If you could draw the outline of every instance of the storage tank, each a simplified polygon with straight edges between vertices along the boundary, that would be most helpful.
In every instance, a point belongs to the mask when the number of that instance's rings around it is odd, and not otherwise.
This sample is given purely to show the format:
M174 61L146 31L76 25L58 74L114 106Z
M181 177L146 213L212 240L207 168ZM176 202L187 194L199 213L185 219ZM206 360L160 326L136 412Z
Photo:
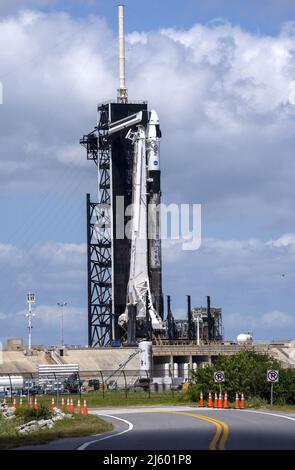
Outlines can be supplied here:
M173 374L174 378L178 378L179 374L178 371L179 367L178 369L178 363L174 363L173 370Z
M189 377L189 363L184 363L183 368L183 376L184 380L186 380L187 381Z
M140 369L140 373L141 377L147 377L147 375L151 375L152 369L152 342L146 341L141 341L138 346L139 348Z
M1 388L5 388L20 389L24 388L24 381L22 376L11 376L9 379L9 376L1 376L0 379L0 386Z
M251 343L253 342L253 338L252 334L248 333L242 333L237 336L237 340L238 344L244 344Z
M164 376L165 378L170 377L170 364L168 363L164 363Z

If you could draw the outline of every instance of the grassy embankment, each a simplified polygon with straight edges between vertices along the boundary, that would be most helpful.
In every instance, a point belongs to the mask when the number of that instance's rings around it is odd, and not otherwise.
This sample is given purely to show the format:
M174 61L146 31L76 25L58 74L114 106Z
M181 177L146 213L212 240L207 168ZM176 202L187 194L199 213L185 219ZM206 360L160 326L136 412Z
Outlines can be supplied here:
M52 429L45 429L25 435L20 435L16 428L25 421L22 418L18 417L8 420L0 416L0 450L29 445L44 444L53 440L68 437L78 437L101 433L112 430L112 425L96 416L92 415L82 416L84 415L74 415L73 418L56 422Z

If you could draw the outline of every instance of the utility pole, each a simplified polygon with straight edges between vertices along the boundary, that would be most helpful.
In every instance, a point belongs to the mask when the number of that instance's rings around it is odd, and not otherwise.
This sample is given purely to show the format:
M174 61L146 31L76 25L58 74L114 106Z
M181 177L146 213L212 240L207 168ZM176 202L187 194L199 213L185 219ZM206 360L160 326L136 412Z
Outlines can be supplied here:
M63 313L63 308L67 306L67 302L57 302L58 307L60 307L61 313L61 317L60 334L60 338L61 346L63 349L64 345L64 330Z
M28 293L27 296L28 312L26 315L26 316L28 319L28 329L29 333L28 342L28 349L30 353L32 349L32 330L33 326L32 325L32 321L36 314L32 313L32 304L35 304L35 294L33 293Z

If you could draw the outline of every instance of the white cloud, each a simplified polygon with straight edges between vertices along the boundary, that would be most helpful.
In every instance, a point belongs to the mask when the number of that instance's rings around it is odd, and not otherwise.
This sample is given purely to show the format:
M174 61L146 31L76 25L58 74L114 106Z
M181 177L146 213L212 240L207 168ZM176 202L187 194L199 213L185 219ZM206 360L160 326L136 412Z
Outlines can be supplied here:
M261 323L264 327L272 329L281 328L289 327L290 328L294 328L295 324L295 315L290 315L280 311L275 310L275 311L268 312L262 315L261 319Z
M184 318L186 314L186 294L192 294L192 306L205 305L207 295L211 295L213 306L222 306L226 337L233 337L242 331L253 331L256 338L290 336L295 326L295 317L285 301L293 290L295 273L293 252L286 251L284 246L277 246L257 239L241 240L204 239L200 250L188 253L181 249L181 241L165 242L166 248L163 249L164 261L164 292L172 295L172 309L176 318ZM69 322L73 321L76 327L86 328L86 250L84 244L45 243L24 251L9 245L0 245L0 274L2 281L0 288L1 306L1 320L5 321L5 332L8 326L16 331L22 326L21 317L25 318L25 294L30 290L35 291L37 300L35 308L39 320L40 334L55 325L58 312L56 301L68 301L68 307L64 310ZM18 256L18 263L11 261ZM173 286L173 292L169 291L168 286ZM287 235L292 239L292 233Z
M163 131L163 184L165 197L206 203L207 214L214 218L244 215L249 218L259 215L260 219L288 220L295 191L290 181L294 169L293 156L294 141L293 128L295 109L288 101L289 83L294 80L293 29L292 23L276 37L255 35L224 21L205 26L199 24L187 30L168 29L150 32L134 31L128 35L127 73L130 99L149 99L151 106L159 110ZM9 49L0 46L2 61L1 78L4 83L5 106L1 109L6 118L0 165L10 167L19 162L23 165L1 182L2 191L24 192L29 187L65 191L55 180L61 166L72 172L66 183L71 187L82 178L80 189L81 193L94 182L91 178L92 168L79 148L78 140L82 133L90 131L95 122L95 103L115 96L117 86L117 40L103 20L94 17L77 21L64 13L45 13L28 12L4 20L0 33L0 44L10 43ZM182 172L181 181L178 176L180 167ZM287 201L282 212L282 200Z
M60 344L61 330L61 309L55 304L48 305L40 304L33 307L33 312L35 315L33 319L33 333L32 331L33 344L53 344L57 345ZM86 344L87 316L87 312L86 308L75 307L69 304L63 308L63 320L64 340L65 344ZM26 315L27 311L24 309L17 311L14 315L0 314L0 323L1 331L6 333L7 337L27 337L26 329L27 321Z
M233 340L240 332L248 332L253 333L254 340L260 339L293 339L295 335L294 331L295 325L295 312L291 314L278 310L258 314L251 312L243 314L235 312L226 315L225 320L226 331L230 331Z
M295 246L295 234L293 233L288 233L290 234L286 234L279 238L275 240L270 240L272 241L267 242L267 246L268 245L276 247L293 247L294 244Z

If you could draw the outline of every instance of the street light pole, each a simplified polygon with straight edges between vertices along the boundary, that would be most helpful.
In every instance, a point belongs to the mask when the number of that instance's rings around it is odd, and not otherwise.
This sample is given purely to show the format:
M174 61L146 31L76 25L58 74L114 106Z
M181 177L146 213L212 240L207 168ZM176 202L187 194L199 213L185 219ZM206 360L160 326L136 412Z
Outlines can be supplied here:
M33 328L32 324L32 320L35 316L36 315L32 313L32 304L36 303L35 302L35 294L33 293L28 293L26 297L27 299L28 308L28 312L26 315L26 316L28 319L28 332L29 330L28 339L28 349L30 353L32 349L32 328Z
M64 330L63 313L63 307L65 307L67 306L67 302L57 302L57 305L60 307L61 311L61 327L60 336L61 346L63 349L64 345Z

